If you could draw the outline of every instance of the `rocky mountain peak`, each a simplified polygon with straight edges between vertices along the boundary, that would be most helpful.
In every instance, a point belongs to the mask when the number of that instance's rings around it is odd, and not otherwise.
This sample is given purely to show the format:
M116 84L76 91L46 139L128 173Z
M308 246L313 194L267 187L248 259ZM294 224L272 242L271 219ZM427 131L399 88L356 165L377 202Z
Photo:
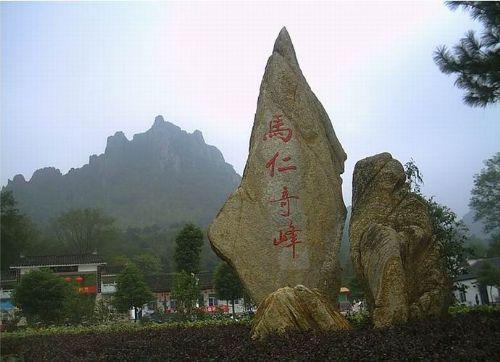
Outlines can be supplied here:
M127 144L129 142L128 140L122 131L117 131L113 136L109 136L107 139L106 153L113 149L120 148Z
M202 132L198 130L195 130L192 134L196 139L202 143L205 143L205 140L204 140Z
M13 179L8 181L9 185L11 183L19 185L25 184L27 182L22 174L18 174L14 176Z
M164 120L163 116L157 116L151 128L145 132L136 134L129 141L122 131L108 137L105 153L98 155L90 155L88 164L72 169L65 175L53 167L37 170L30 181L26 182L22 175L18 175L5 188L12 190L21 210L36 221L45 222L67 210L75 208L97 207L117 219L117 224L124 227L150 225L154 224L165 225L192 221L205 226L213 218L228 196L238 185L240 178L231 165L225 162L221 152L214 146L206 144L200 131L189 133L177 126Z
M166 123L163 116L161 115L157 115L159 116L156 116L152 127L157 127L161 126Z
M61 178L62 174L60 170L55 168L56 167L47 167L36 170L30 179L30 183L36 183L49 182L57 180Z

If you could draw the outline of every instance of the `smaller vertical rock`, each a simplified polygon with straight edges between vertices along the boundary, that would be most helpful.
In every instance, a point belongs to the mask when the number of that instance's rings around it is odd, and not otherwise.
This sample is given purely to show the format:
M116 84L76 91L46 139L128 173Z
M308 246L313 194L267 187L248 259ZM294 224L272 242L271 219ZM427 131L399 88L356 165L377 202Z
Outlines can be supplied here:
M351 256L357 276L363 285L375 326L380 327L391 325L409 320L441 315L447 311L450 289L450 284L440 264L439 252L425 202L420 196L410 191L403 166L388 153L382 153L356 162L353 179L353 206L349 232L351 244Z

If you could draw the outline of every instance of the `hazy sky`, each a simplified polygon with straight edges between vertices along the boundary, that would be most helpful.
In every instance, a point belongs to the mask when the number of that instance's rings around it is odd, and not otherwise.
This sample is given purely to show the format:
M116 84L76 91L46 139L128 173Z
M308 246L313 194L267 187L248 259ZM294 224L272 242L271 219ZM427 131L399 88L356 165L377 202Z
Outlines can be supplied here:
M65 172L88 162L89 155L103 153L107 137L121 129L129 138L148 129L158 113L187 131L201 130L207 143L217 146L240 175L244 168L261 78L275 39L282 26L286 26L292 38L303 73L330 116L336 133L348 155L343 177L345 203L350 204L353 166L357 160L386 150L403 163L413 158L424 174L424 193L449 206L461 216L466 212L475 173L483 167L482 161L500 150L500 106L483 109L466 107L462 102L462 91L453 86L454 78L441 74L431 59L433 51L440 44L454 45L467 30L481 28L461 11L452 12L440 2L228 3L209 2L199 3L1 3L1 184L21 172L28 180L36 168L54 166Z

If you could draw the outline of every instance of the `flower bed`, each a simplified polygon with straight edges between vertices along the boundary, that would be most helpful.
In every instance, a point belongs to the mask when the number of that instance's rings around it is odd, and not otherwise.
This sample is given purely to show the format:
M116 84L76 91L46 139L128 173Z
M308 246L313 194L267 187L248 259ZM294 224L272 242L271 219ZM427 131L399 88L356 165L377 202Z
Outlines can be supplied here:
M250 326L245 324L205 325L192 326L148 327L132 329L74 333L62 333L39 335L3 335L1 348L2 358L10 356L26 360L210 360L252 360L289 359L302 361L311 360L467 360L497 360L500 355L500 312L495 311L458 314L451 318L417 322L381 330L363 328L350 331L325 333L299 333L272 337L263 342L250 341Z

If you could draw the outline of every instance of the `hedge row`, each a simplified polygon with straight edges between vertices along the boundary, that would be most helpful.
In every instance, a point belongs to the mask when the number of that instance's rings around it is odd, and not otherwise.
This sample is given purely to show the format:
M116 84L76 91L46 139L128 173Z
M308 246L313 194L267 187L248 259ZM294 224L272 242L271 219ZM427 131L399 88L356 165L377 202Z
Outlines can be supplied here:
M2 338L12 339L29 337L34 336L45 336L65 334L75 334L98 333L102 334L111 333L130 332L139 331L147 329L161 329L170 328L174 329L183 328L201 328L209 326L222 326L231 325L250 324L250 319L246 318L235 320L228 318L222 318L220 319L210 319L195 321L186 321L172 322L160 324L154 323L133 323L130 321L119 321L106 324L69 326L57 326L29 327L11 332L6 332L2 333Z
M109 333L91 333L32 336L21 338L2 338L2 357L17 357L22 360L49 360L53 361L84 360L134 360L138 361L191 360L232 360L236 361L285 360L307 361L312 360L350 360L363 361L386 360L484 360L498 361L500 356L500 312L460 314L446 319L422 321L381 330L365 328L341 332L319 333L297 333L272 337L263 342L256 342L249 340L250 327L246 325L209 326L197 328L155 328Z

